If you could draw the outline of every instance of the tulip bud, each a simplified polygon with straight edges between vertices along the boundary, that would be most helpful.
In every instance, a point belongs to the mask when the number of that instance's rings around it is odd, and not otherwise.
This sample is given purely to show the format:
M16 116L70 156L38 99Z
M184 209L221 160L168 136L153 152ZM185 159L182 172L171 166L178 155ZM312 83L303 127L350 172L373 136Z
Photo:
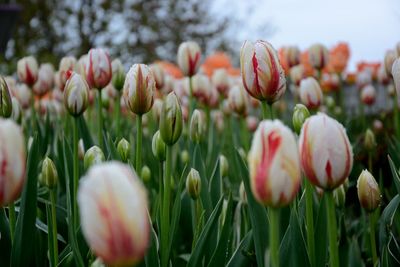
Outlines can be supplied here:
M240 116L242 116L246 115L247 111L247 98L244 91L241 86L235 86L229 91L228 96L228 101L230 109Z
M278 100L282 96L286 89L286 80L283 69L279 61L278 55L272 45L265 41L258 41L253 44L249 41L245 41L241 49L240 58L240 62L243 85L247 92L253 97L261 101L266 101L271 104Z
M278 120L265 120L260 123L258 128L254 135L248 157L251 187L253 193L257 201L267 206L274 207L284 206L290 203L296 195L299 189L301 180L300 164L298 154L298 150L295 137L291 130L285 126Z
M225 177L228 176L229 168L229 164L227 159L224 155L220 155L219 158L220 169L220 173L221 177Z
M161 136L163 140L167 145L171 146L177 142L180 137L182 133L182 128L183 123L182 112L180 104L178 99L175 94L176 93L171 92L166 98L163 104L162 109L159 126Z
M86 170L88 169L92 166L100 163L105 161L105 157L103 152L100 148L96 146L93 146L87 150L84 156L84 169Z
M344 184L342 184L333 191L333 196L335 203L337 207L344 207L346 198L346 194L344 186Z
M74 72L77 61L76 61L75 57L71 56L67 56L62 58L59 64L59 74L60 84L60 88L63 92L66 83L68 79L69 79L72 72Z
M141 170L141 174L140 176L145 183L149 182L151 179L151 171L148 166L143 166Z
M79 160L84 160L85 150L84 144L82 139L79 139L78 144L78 156Z
M7 119L7 120L0 118L0 193L0 207L7 205L18 198L21 192L25 179L25 168L26 156L24 136L20 127L11 120Z
M192 168L191 169L186 180L186 188L189 195L193 200L195 200L199 197L201 190L201 180L200 175L198 171Z
M161 116L163 101L160 99L155 99L152 109L152 113L154 118L157 123L159 123L160 116Z
M181 162L185 165L189 163L190 157L189 152L187 150L183 150L180 155Z
M83 234L91 250L108 266L132 266L142 260L149 245L150 227L148 212L148 206L146 190L135 173L126 165L116 162L109 162L96 165L90 168L88 172L81 180L78 190L78 200L81 225Z
M16 123L20 124L22 119L22 112L21 107L18 101L15 97L12 97L12 118Z
M177 62L184 75L190 77L194 75L197 71L200 65L201 55L201 50L199 46L196 42L190 41L186 42L181 43L178 49L177 60Z
M153 74L147 65L141 64L134 64L127 73L123 89L123 95L126 104L134 114L141 115L147 113L153 105L154 99L155 86L155 82Z
M300 83L300 98L302 102L307 108L312 109L316 109L320 106L322 102L323 96L321 88L319 84L315 78L311 77L307 77L309 78L303 79Z
M304 66L302 65L298 65L291 68L289 73L290 77L290 79L294 85L299 86L302 79L305 78L304 71Z
M292 119L293 127L296 133L299 134L303 125L306 120L306 119L310 117L310 114L307 108L307 107L302 104L296 104L296 105L294 108L293 117Z
M197 109L193 112L190 124L190 138L193 142L198 143L203 139L205 134L206 134L206 126L204 120L205 120L204 115Z
M300 51L298 47L296 46L289 46L284 49L284 55L289 67L291 68L294 66L298 65L300 62Z
M400 58L397 58L394 62L392 66L392 74L395 86L395 87L397 94L399 100L400 98Z
M310 63L315 69L319 70L323 69L326 64L327 64L329 55L328 52L327 48L324 45L320 44L315 44L310 47L308 52L309 54L309 59Z
M161 137L160 132L161 131L157 131L153 136L152 141L152 150L153 154L160 162L165 161L166 157L166 145Z
M227 96L229 88L229 78L226 69L216 69L213 73L212 78L212 82L213 84L221 95Z
M335 106L336 105L335 101L333 97L328 95L328 96L325 97L325 104L329 110L332 110Z
M393 64L396 59L396 54L394 50L387 50L384 57L384 63L385 69L388 75L391 76L392 76L392 70Z
M372 175L368 170L363 170L360 175L357 181L358 198L361 205L365 210L369 212L373 212L380 205L381 201L381 195L379 187L375 179Z
M58 173L56 167L54 163L50 158L46 157L43 162L42 164L41 181L42 184L49 188L53 188L57 186L58 180Z
M154 63L149 66L153 74L155 81L155 85L158 90L160 90L162 89L164 85L165 75L164 69L162 67L159 63Z
M123 138L118 142L117 149L118 153L119 153L121 159L125 164L128 160L130 155L130 145L128 141L124 138Z
M375 136L371 129L367 129L366 134L365 132L364 142L364 146L367 150L372 151L375 147L376 145Z
M91 88L101 89L105 87L111 81L112 75L112 68L110 58L108 52L100 48L90 49L87 60L86 64L85 74L86 72L86 78L88 83Z
M211 85L209 77L203 74L197 74L192 77L192 84L193 96L201 103L206 106L208 105L210 97L211 97Z
M123 87L126 75L125 72L124 68L120 60L118 59L114 59L111 64L112 66L112 84L116 90L121 91Z
M2 76L0 76L0 117L8 118L11 116L12 112L12 102L9 90L6 82Z
M54 81L54 69L52 65L48 63L46 64L41 64L38 73L38 78L32 89L35 95L41 97L53 89Z
M312 116L306 120L301 130L299 141L300 155L302 167L304 172L311 183L326 190L332 190L342 184L349 175L353 165L353 151L345 129L339 122L321 112L316 115Z
M76 117L80 115L85 111L88 106L89 91L89 87L85 80L84 80L82 76L74 72L67 81L65 85L64 96L64 104L66 108L71 115Z
M376 92L375 88L371 85L367 85L362 89L361 94L361 100L364 104L369 105L371 105L375 103L376 97Z
M29 86L33 86L36 81L38 77L38 66L37 62L35 58L31 56L29 56L23 58L18 61L17 66L17 71L19 79L22 82Z

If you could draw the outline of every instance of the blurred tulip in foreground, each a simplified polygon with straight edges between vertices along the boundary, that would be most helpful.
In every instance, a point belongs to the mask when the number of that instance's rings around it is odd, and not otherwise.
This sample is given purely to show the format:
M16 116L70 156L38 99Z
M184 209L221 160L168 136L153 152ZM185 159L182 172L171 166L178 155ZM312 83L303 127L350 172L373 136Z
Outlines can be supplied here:
M369 212L371 212L375 210L380 204L381 200L381 195L379 187L375 179L372 175L368 170L363 170L360 175L357 181L358 198L362 207Z
M33 85L36 81L38 77L38 66L37 62L35 58L31 56L30 56L22 58L18 61L17 66L17 71L19 79L22 82L29 86L33 86Z
M110 58L108 52L100 48L96 48L89 51L85 69L86 77L88 83L91 88L100 89L104 88L111 80L112 76L112 68Z
M186 42L184 42L179 46L177 56L177 62L184 75L190 77L194 75L197 71L200 65L201 55L201 50L199 46L196 42L190 41Z
M316 109L321 105L323 98L323 94L320 86L316 79L312 77L307 77L309 78L303 79L300 83L300 98L303 104L307 106L307 108L312 109Z
M388 75L391 76L392 76L392 68L393 64L396 59L396 54L394 50L387 50L384 57L384 63L385 69Z

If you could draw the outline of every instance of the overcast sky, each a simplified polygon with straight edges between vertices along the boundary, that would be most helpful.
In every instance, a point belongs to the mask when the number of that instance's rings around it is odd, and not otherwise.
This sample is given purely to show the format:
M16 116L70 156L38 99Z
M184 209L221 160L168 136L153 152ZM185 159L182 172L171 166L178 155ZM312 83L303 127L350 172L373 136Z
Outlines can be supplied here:
M214 12L236 17L247 22L236 26L231 34L237 34L238 38L251 40L266 39L277 48L283 45L296 44L303 50L316 42L321 42L329 47L340 41L345 41L349 43L351 49L350 70L354 69L356 63L361 60L376 61L382 60L386 49L392 49L400 39L400 0L278 0L214 0ZM264 33L260 30L265 29L265 25L272 26Z

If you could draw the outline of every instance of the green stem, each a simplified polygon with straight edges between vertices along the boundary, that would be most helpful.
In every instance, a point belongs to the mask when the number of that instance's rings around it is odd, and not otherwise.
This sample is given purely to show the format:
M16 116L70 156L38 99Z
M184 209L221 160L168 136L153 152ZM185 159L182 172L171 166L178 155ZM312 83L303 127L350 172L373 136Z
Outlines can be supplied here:
M142 115L137 115L136 118L136 127L137 131L136 136L136 149L135 162L136 160L135 168L137 173L140 174L141 170L141 157L142 139Z
M119 90L117 93L117 97L115 105L116 115L116 135L118 141L120 138L120 106L121 95Z
M14 240L15 227L16 223L16 219L15 206L14 202L11 202L9 205L9 218L10 232L11 240L12 244Z
M103 128L102 103L102 99L101 90L98 90L98 108L97 112L98 118L98 138L99 146L103 151L103 137L102 132Z
M52 235L53 239L52 242L53 256L53 262L56 264L53 266L57 266L58 262L58 251L57 234L57 230L56 211L56 205L57 201L56 200L57 196L56 195L57 191L56 187L55 189L50 189L51 210L52 228Z
M189 77L189 109L188 130L190 125L190 120L192 113L194 109L194 103L193 94L193 90L192 77Z
M169 227L170 219L169 221L170 195L171 185L172 151L172 146L166 146L166 163L165 168L164 187L163 214L161 224L161 249L162 253L161 264L162 267L167 267L169 258L169 250L168 246L169 240Z
M307 242L309 258L311 267L315 267L315 252L314 235L314 231L313 210L313 189L312 184L307 180L309 179L305 179L305 183L306 205L306 213L307 235Z
M274 267L279 267L279 209L271 208L269 208L269 239L270 252L271 266Z
M75 230L78 226L78 213L77 198L77 194L79 175L79 168L78 147L79 140L78 135L78 118L74 116L73 125L73 197L72 201L73 205L73 212L74 224Z
M242 145L247 152L249 149L249 129L248 131L247 126L245 118L242 117L240 118L242 129L241 128L242 133Z
M369 214L370 226L370 235L371 247L373 263L373 266L375 266L378 260L376 247L375 234L375 221L374 214L372 213Z
M264 120L269 118L268 112L268 108L267 104L268 106L267 102L263 101L259 101L261 102L262 111L262 115Z
M338 260L339 260L337 244L337 226L334 200L332 191L325 191L326 197L326 205L327 213L328 225L329 245L329 249L330 267L339 267L339 263Z

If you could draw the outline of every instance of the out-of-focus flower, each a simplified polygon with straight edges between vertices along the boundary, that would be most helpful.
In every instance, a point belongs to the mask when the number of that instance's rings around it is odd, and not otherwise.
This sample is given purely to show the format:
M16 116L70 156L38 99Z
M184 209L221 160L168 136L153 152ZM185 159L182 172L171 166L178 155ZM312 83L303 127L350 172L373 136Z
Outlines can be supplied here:
M383 124L381 120L375 119L373 122L373 129L376 134L380 133L381 131L382 133L383 128Z
M384 85L388 85L390 82L390 78L386 71L384 66L382 64L378 71L378 78L377 76L379 83L380 83Z
M190 160L190 156L188 151L186 150L184 150L180 153L180 157L181 161L184 165L188 164Z
M179 46L178 51L177 58L177 62L184 75L190 77L197 73L197 71L200 65L201 55L201 50L199 46L196 42L190 41L186 42L184 42Z
M191 169L186 179L186 189L190 197L194 200L195 200L200 196L201 188L201 180L200 175L198 171L192 168Z
M118 142L117 149L117 150L119 154L121 159L124 163L128 162L128 161L130 154L130 145L128 141L124 138L123 138Z
M227 158L223 155L221 154L219 157L220 173L221 177L225 177L228 176L229 168L229 164Z
M23 109L27 109L30 107L32 95L31 91L26 84L19 84L17 87L15 96L18 100L20 102L21 106Z
M363 170L360 175L357 181L358 198L361 205L366 211L371 212L375 210L380 205L381 201L381 195L379 187L375 179L372 175L368 170Z
M289 74L290 79L294 85L298 86L300 85L300 81L304 78L305 78L304 72L304 68L302 65L298 65L291 68Z
M182 133L183 125L182 110L178 99L175 94L176 93L171 92L166 98L164 102L162 107L162 111L159 124L160 134L163 140L166 144L171 146L177 142L180 137Z
M190 123L190 131L189 129L190 134L190 138L193 142L198 143L202 141L206 133L206 129L205 116L197 109L196 108L193 112Z
M385 69L388 75L391 76L392 76L392 68L393 64L396 59L396 52L393 50L387 50L384 57L384 63Z
M83 234L91 250L108 265L115 266L120 266L133 265L141 260L145 254L149 243L149 226L148 207L146 190L139 180L136 174L126 165L116 162L109 162L96 165L90 168L87 174L81 180L78 191L78 201Z
M344 184L342 184L333 191L333 196L336 206L340 207L344 207L346 198L346 192L344 186Z
M35 58L31 56L30 56L22 58L18 61L17 66L17 71L19 80L29 86L33 86L36 81L38 77L38 66L37 62Z
M165 94L167 94L173 91L175 86L176 81L175 78L170 75L165 75L164 80L164 85L163 90Z
M18 100L14 97L12 97L12 118L16 123L20 124L22 119L22 114L21 105L20 105Z
M247 127L250 132L255 132L255 131L257 128L259 121L257 117L253 116L247 116L246 119L246 123Z
M321 105L323 98L323 94L319 84L316 79L312 77L308 77L308 78L303 79L300 84L300 98L303 104L307 106L307 108L312 109L316 109Z
M124 67L119 59L114 59L111 64L112 66L112 84L116 90L121 91L124 85L125 77L126 76Z
M324 114L320 113L312 116L306 120L302 128L299 139L300 156L303 170L308 178L313 184L326 190L331 190L339 186L348 177L353 165L353 153L352 148L344 127L337 121Z
M309 61L312 66L313 67L318 70L319 70L323 69L328 62L329 54L327 49L324 45L320 44L315 44L310 47L308 51L309 53Z
M283 125L280 121L276 120L272 121L264 120L260 124L253 138L252 144L248 156L251 186L253 194L258 201L266 206L277 207L283 206L289 204L297 194L301 180L300 166L296 141L294 135L289 128Z
M160 122L159 121L161 114L163 102L161 99L155 99L154 102L152 109L152 113L154 118L156 122Z
M274 49L271 44L265 41L258 41L254 43L247 41L245 41L241 49L240 60L242 79L244 87L251 96L261 101L266 101L271 104L278 100L282 96L286 89L286 79L282 68L279 61L277 52Z
M358 88L361 89L365 86L372 83L372 74L370 70L368 69L366 69L358 73L357 74L356 79L356 83Z
M397 94L399 100L400 98L400 58L397 58L394 62L392 68L392 73L395 86L395 87Z
M74 116L78 116L82 114L86 109L88 105L89 86L88 85L82 76L74 72L67 81L65 85L64 96L64 104L69 113Z
M160 135L160 131L158 131L153 135L152 142L152 151L154 156L160 161L165 161L166 157L166 146Z
M41 183L47 187L49 188L53 188L57 186L58 180L58 173L55 165L53 161L48 157L46 157L43 162L42 164L41 179Z
M86 68L88 60L88 54L84 54L86 55L82 55L76 63L75 66L75 71L79 74L86 79Z
M364 104L368 105L372 105L375 103L376 97L376 92L375 88L371 85L367 85L362 89L361 94L361 100Z
M155 86L155 82L153 74L148 66L144 64L134 64L127 73L123 89L123 96L127 105L133 113L140 115L147 113L153 105L154 99Z
M213 73L212 78L212 82L213 84L220 94L226 96L228 95L229 85L229 77L226 69L220 69L216 69Z
M85 74L86 72L86 78L88 83L91 88L100 89L104 88L111 80L112 76L112 68L110 58L108 52L100 48L96 48L94 49L90 49L87 60L86 64Z
M6 82L2 76L0 74L0 117L7 118L8 118L11 116L12 112L12 103L11 96L9 91L8 86Z
M166 77L164 70L161 65L157 63L154 63L149 66L151 71L152 71L155 81L155 85L158 90L160 90L164 87L165 75Z
M100 163L105 161L105 157L103 151L97 146L93 146L87 150L84 156L84 167L86 171L88 169L92 166Z
M204 105L208 105L209 99L210 98L211 84L210 80L207 75L201 74L200 73L195 75L192 78L192 85L193 95L198 101Z
M235 86L229 91L228 100L228 101L230 109L240 116L242 116L246 115L247 111L247 97L246 97L244 89L240 86Z
M284 56L289 68L291 68L294 66L298 65L300 62L300 51L298 47L296 46L289 46L284 48Z
M302 104L296 104L296 105L294 108L293 115L292 119L293 127L296 133L299 134L304 123L310 116L310 114L307 108L307 107Z
M40 65L38 73L38 78L32 89L33 89L34 94L40 97L44 95L48 92L53 89L54 81L54 70L53 66L49 63L48 63Z
M321 88L323 91L324 92L335 92L342 88L340 88L340 78L338 74L336 73L323 73L321 78L320 81Z
M64 91L64 87L71 74L75 69L76 64L76 60L75 57L71 56L67 56L62 58L59 64L59 69L60 89Z
M210 108L214 108L214 109L219 107L219 94L217 90L214 86L211 86L210 89L210 93L208 101L208 103L207 103Z
M224 116L222 112L218 110L216 110L211 113L212 121L213 121L218 132L221 133L224 131L224 120L225 120Z
M151 180L151 172L150 168L146 165L142 167L140 177L142 178L143 182L147 183L148 182Z
M0 118L0 193L0 208L12 202L18 198L22 190L25 179L25 165L26 159L25 142L21 128L12 120Z
M375 148L376 144L375 136L371 129L367 129L367 130L364 137L364 146L367 150L371 151Z

